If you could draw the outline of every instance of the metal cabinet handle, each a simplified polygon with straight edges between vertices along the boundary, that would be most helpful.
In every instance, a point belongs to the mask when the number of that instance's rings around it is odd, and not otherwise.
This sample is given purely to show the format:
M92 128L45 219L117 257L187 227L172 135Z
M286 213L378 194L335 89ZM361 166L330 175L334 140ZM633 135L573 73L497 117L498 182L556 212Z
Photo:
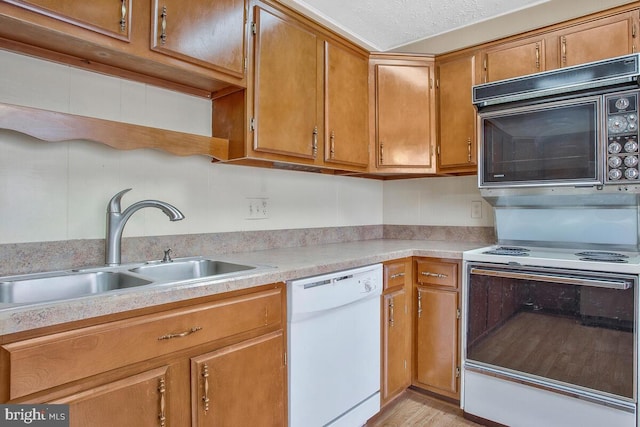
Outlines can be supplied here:
M471 163L472 161L472 148L471 139L469 136L467 139L468 157L468 162Z
M175 338L179 338L187 336L192 334L202 329L202 327L196 326L189 329L189 330L178 333L172 333L168 334L158 337L158 340L167 340Z
M561 61L562 65L565 65L567 61L567 55L566 57L567 51L567 47L566 38L567 37L563 36L561 38L561 50L562 54Z
M160 37L161 41L161 45L166 43L167 35L166 31L167 23L167 19L166 21L167 15L167 7L163 6L161 15L161 33Z
M399 273L393 274L390 276L390 279L395 279L399 277L404 277L405 275L405 273L403 272Z
M536 60L535 65L536 63L536 69L540 70L540 47L539 43L536 43L535 52Z
M449 275L439 273L435 273L426 271L421 272L421 273L423 276L441 278L447 278L448 276Z
M318 147L318 128L319 127L315 126L313 131L312 142L312 155L314 159L317 157Z
M165 401L166 386L164 377L161 377L159 381L158 391L160 395L160 412L158 416L159 420L160 427L164 427L166 425L166 421L165 406L166 406Z
M422 310L422 304L421 299L422 299L420 291L418 291L418 296L417 294L418 302L418 311L417 309L418 318L422 317L421 316Z
M120 28L121 32L125 32L127 24L126 20L127 8L126 1L128 0L121 0L121 11Z
M332 130L330 134L330 159L334 159L335 157L335 132Z
M208 412L210 399L209 398L209 385L208 378L209 376L208 365L206 364L203 365L203 370L202 374L204 385L204 393L202 398L203 402L203 407L205 414Z
M384 143L382 142L380 142L379 147L379 164L382 165L384 164Z
M392 328L394 325L394 301L393 297L390 297L388 306L389 308L389 323Z

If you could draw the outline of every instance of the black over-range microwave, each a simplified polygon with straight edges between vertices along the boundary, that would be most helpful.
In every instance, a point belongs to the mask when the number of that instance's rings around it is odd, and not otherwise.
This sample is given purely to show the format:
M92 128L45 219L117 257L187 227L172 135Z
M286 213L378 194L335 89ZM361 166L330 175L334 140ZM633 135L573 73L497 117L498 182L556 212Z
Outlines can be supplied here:
M478 179L480 188L498 188L552 186L600 186L610 184L627 184L640 182L638 119L640 96L638 77L640 73L640 55L634 54L567 68L473 86L473 102L478 110L479 130L478 149Z

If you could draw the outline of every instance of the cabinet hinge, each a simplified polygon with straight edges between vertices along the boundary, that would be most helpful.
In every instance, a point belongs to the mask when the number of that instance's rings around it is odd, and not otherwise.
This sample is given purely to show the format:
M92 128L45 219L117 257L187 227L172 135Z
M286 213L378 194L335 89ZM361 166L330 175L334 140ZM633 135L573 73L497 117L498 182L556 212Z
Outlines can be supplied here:
M456 378L459 378L460 376L460 367L456 367Z
M257 23L253 22L251 24L251 31L252 35L256 35L257 33L257 29L256 24Z
M255 131L255 119L252 117L250 120L250 130L251 132Z
M459 319L461 318L461 310L458 308L456 311L456 318Z

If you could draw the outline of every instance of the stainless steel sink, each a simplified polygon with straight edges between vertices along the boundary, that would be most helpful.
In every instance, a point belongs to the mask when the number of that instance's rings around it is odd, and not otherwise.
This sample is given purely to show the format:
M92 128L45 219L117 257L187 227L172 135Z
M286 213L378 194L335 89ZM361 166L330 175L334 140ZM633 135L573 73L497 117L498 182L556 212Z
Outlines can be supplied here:
M53 300L61 300L113 290L140 286L152 283L151 281L125 273L108 271L100 271L98 272L64 273L53 275L38 275L27 278L17 278L13 280L0 281L0 303L11 303L15 304L28 303L34 303Z
M177 281L201 278L222 275L254 269L254 266L238 264L221 261L206 259L176 259L170 262L148 264L128 270L155 280L168 281Z

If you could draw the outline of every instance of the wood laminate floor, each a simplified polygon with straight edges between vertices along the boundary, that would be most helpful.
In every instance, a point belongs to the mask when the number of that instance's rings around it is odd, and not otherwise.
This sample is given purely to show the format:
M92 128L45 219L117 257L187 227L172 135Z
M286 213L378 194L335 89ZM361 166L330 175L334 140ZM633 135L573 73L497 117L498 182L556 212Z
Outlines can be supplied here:
M441 401L412 390L407 390L405 393L387 407L377 416L367 423L366 427L420 427L424 426L435 427L480 426L480 425L464 419L460 408L450 403Z

